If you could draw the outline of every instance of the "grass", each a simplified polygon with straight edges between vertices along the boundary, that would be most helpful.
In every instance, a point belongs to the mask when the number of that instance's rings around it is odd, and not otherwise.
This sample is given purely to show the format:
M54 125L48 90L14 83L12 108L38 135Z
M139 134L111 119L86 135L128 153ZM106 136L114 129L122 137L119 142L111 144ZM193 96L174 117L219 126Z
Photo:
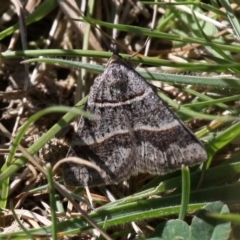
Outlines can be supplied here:
M94 235L93 228L101 232L100 239L127 239L127 235L134 239L172 239L177 236L187 239L239 239L239 212L240 192L239 179L240 167L239 136L240 132L239 115L239 91L240 87L238 55L240 51L238 40L240 36L239 13L239 1L232 1L231 5L226 1L212 1L208 4L194 1L171 3L142 2L142 11L136 4L128 6L128 0L118 7L111 2L88 1L87 14L78 15L79 5L74 11L62 2L50 0L43 2L30 13L26 20L27 26L15 25L14 18L0 27L0 38L3 46L9 46L10 40L14 41L12 50L1 52L2 70L0 91L0 100L2 108L0 128L3 133L0 182L1 192L0 206L1 210L1 228L0 239L26 239L50 236L54 239L77 235L87 239ZM110 202L106 194L98 188L89 189L96 209L91 210L84 189L76 191L64 189L58 183L62 184L61 173L53 171L47 162L49 158L52 165L64 158L71 138L69 125L78 114L86 114L81 110L86 102L89 89L95 76L104 70L103 62L110 58L113 53L108 52L110 35L117 35L119 44L131 53L138 50L150 36L146 47L148 51L146 56L139 54L129 59L130 54L123 54L124 49L120 48L121 57L137 65L141 63L143 67L137 70L148 80L161 87L165 91L159 91L160 97L166 101L177 115L190 127L203 142L208 154L208 159L204 164L192 168L184 167L179 171L162 176L151 176L144 174L132 177L124 183L107 187L117 200ZM23 37L15 42L11 35L19 28L27 33L28 41ZM22 74L28 77L28 71L36 78L29 78L29 83L26 90L26 81ZM4 164L3 153L7 156ZM19 63L25 59L25 65ZM79 108L67 108L74 105ZM5 11L10 8L6 4ZM51 32L54 37L47 36Z

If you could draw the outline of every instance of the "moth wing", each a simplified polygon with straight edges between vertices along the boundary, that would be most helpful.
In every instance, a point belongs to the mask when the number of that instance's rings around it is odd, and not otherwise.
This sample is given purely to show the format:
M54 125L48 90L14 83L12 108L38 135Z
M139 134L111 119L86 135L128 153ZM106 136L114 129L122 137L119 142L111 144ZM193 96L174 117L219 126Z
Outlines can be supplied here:
M125 65L121 66L121 71L126 73L126 77L128 80L128 87L127 91L129 96L129 108L130 110L128 114L131 121L135 137L135 141L137 145L137 150L138 154L136 166L138 172L148 172L152 174L165 174L180 169L182 165L191 166L202 162L207 159L207 154L202 144L196 137L181 121L178 117L174 115L167 105L157 94L151 85L147 83L145 79L133 69Z
M117 183L127 178L134 173L136 152L137 148L132 145L132 138L129 134L128 121L126 121L126 116L122 107L118 108L114 106L108 106L107 103L115 101L115 92L110 93L111 89L114 88L111 84L105 82L106 76L103 74L96 78L92 87L87 104L86 110L94 115L94 119L87 119L81 118L78 127L77 135L74 137L73 142L69 151L68 156L76 156L87 160L95 164L100 167L101 171L100 173L95 170L85 166L69 162L64 165L63 174L65 183L70 186L96 186Z

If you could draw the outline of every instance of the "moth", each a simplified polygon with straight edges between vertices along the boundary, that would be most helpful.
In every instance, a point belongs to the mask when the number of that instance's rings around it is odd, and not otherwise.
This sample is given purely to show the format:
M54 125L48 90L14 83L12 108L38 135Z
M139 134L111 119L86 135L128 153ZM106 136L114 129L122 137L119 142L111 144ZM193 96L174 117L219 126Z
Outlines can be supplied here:
M158 96L154 89L145 79L117 54L113 54L104 72L96 78L90 92L85 110L95 116L91 119L81 118L75 135L67 156L76 156L87 160L99 166L101 170L100 172L86 166L70 162L65 163L63 170L64 183L69 186L95 186L112 184L117 183L139 173L149 173L155 175L160 175L175 171L181 168L181 165L191 166L202 162L207 159L207 154L202 144L194 135L169 108L165 102Z

